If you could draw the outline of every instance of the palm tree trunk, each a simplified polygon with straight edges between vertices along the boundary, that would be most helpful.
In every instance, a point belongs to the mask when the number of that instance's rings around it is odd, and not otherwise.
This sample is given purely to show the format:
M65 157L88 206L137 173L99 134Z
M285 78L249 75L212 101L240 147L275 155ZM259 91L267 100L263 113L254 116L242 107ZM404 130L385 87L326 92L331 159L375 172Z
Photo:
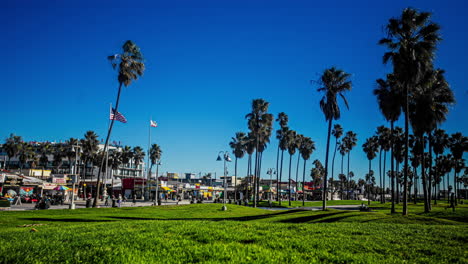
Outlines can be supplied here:
M290 154L289 171L288 189L288 196L289 206L291 206L291 171L292 159L292 155Z
M295 201L298 201L298 193L297 195L298 187L298 179L299 165L300 157L300 153L298 153L298 157L296 169L296 181L295 185L296 189L295 196Z
M256 141L255 158L254 176L253 182L254 200L254 205L253 203L254 208L257 207L257 184L258 170L257 172L258 166L258 134L256 137Z
M385 197L386 193L386 187L385 189L386 185L385 183L386 173L386 157L387 151L384 151L383 169L383 189L382 194L383 192L382 199L383 203L387 202L386 201Z
M263 152L260 152L259 155L258 166L258 170L257 175L258 173L257 182L257 186L256 184L257 189L256 190L258 198L257 197L257 201L258 203L261 199L261 197L259 191L260 182L261 170L262 160Z
M379 152L379 174L381 191L381 196L380 198L382 204L383 202L383 190L382 185L383 187L382 174L382 147Z
M322 210L326 210L327 191L328 170L328 161L329 151L330 139L332 122L332 118L330 118L328 127L327 142L326 150L325 167L324 183L323 194L323 203Z
M396 182L396 204L399 204L400 200L400 184L401 184L399 179L400 178L396 176L399 174L399 165L400 165L397 161L395 174L396 180L395 178Z
M391 142L391 179L391 204L392 202L391 209L391 213L395 213L395 192L394 194L395 187L395 183L394 164L394 148L393 135L391 138L390 144ZM392 121L390 125L391 125L391 135L395 134L394 133L394 122Z
M305 177L306 163L306 159L304 159L303 175L302 188L303 197L303 201L302 205L305 206L305 194L306 196L305 189Z
M346 198L347 196L347 200L349 200L349 180L350 182L349 173L350 157L350 151L351 151L350 149L348 153L347 157L348 155L347 166L347 177L346 175L347 180L346 193L347 193Z
M235 160L235 184L234 197L234 201L237 202L237 161L238 159L236 155Z
M279 187L279 180L278 182L279 176L279 152L280 148L278 143L277 153L276 164L276 176L277 186L276 191L277 189L277 195L276 200L279 201L279 197L278 193ZM271 191L272 191L271 187L270 190Z
M112 118L106 138L103 153L101 164L101 168L104 164L105 154L107 151L109 140L112 130L115 121L115 117L113 120ZM97 203L99 194L100 184L101 169L99 169L98 171L97 184L96 183L95 198L93 203L93 207L97 207ZM117 113L118 109L121 92L122 84L120 81L119 86L118 93L116 101L115 109L115 113Z
M369 182L367 183L368 189L368 193L367 191L368 195L368 205L372 204L370 202L370 188L371 190L370 185L370 183ZM369 158L369 178L371 174L371 161Z
M341 184L340 191L340 198L341 200L345 199L343 197L343 187L344 189L343 184L344 186L342 175L344 175L344 155L342 155L341 162L341 173L340 186Z
M281 196L280 188L280 184L282 180L283 164L283 160L284 150L282 150L281 155L281 161L280 172L280 176L278 186L278 191L277 189L278 195L279 196ZM283 199L279 198L279 204L281 207L281 200Z
M407 192L408 184L408 162L409 140L409 86L410 85L406 84L406 98L404 116L405 114L405 148L404 169L404 180L403 201L403 210L402 215L404 216L408 215L408 210L407 206L408 200Z
M423 187L424 203L424 211L425 213L429 212L429 207L428 209L427 201L428 197L426 196L428 195L427 190L427 182L425 170L427 168L425 168L424 141L424 134L420 136L421 143L421 147L420 151L421 155L421 174Z
M335 145L334 154L332 160L331 175L331 179L333 180L331 180L333 183L334 175L334 170L335 158L337 150L337 142L338 138L336 138ZM333 195L332 193L331 200L333 200Z
M413 176L415 180L414 187L413 185L414 191L414 196L413 200L414 204L417 204L417 197L418 191L417 184L418 186L417 182L418 184L416 177L417 179L417 168L413 168L414 170L414 176Z
M430 163L429 168L428 186L428 190L427 205L429 211L433 210L432 209L431 199L432 197L432 155L432 132L429 132L428 135L429 138L428 143L428 147Z

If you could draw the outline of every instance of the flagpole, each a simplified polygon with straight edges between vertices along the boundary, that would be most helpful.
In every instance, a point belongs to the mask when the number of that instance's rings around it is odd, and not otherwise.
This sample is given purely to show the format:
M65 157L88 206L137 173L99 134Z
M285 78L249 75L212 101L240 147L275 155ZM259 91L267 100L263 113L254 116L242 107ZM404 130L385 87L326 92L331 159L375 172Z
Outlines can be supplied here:
M151 192L149 186L150 186L149 183L151 177L150 170L150 157L151 139L151 122L152 118L150 115L150 126L148 127L149 131L148 135L149 135L148 145L147 154L147 182L148 196L148 200L150 200L150 196Z

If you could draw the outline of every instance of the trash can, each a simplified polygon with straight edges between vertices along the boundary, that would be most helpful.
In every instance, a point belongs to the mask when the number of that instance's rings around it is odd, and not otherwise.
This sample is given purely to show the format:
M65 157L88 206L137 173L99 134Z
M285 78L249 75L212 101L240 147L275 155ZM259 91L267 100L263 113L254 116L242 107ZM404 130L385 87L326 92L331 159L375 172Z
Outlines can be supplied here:
M90 208L91 206L91 199L87 199L86 202L86 208Z
M117 207L116 202L116 200L114 199L112 199L112 207Z
M158 206L161 206L162 202L161 199L158 199Z

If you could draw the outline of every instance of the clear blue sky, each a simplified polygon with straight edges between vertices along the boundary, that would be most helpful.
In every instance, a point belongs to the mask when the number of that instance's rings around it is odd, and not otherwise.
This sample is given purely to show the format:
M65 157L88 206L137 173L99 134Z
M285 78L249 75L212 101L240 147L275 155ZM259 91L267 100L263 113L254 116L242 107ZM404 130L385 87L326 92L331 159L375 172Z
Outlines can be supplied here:
M379 111L372 92L376 79L382 77L391 70L382 64L383 47L376 44L384 35L383 29L389 18L399 15L404 8L409 6L434 13L433 20L441 25L443 39L437 54L437 66L446 70L446 77L454 90L457 103L451 110L447 121L442 127L450 133L468 131L466 119L468 92L466 73L468 38L466 28L468 24L465 1L272 1L4 1L0 10L2 62L0 68L2 103L2 123L0 134L2 140L12 133L22 136L26 141L63 141L71 137L81 138L87 130L93 130L101 137L105 137L109 104L115 101L117 86L116 74L106 60L106 56L119 52L124 41L130 39L140 46L146 61L146 70L143 77L122 91L120 110L128 119L128 124L116 123L111 139L127 145L147 147L150 115L160 126L152 130L153 143L159 143L164 153L162 171L177 172L217 172L218 176L222 174L222 163L215 161L219 150L229 150L228 143L236 131L247 131L245 116L249 111L252 99L263 98L270 103L270 112L276 115L283 111L289 115L291 128L314 139L317 149L310 158L324 160L327 128L318 103L321 97L310 83L327 67L336 66L352 74L353 90L346 95L350 104L349 112L342 106L343 114L339 122L345 129L357 132L359 141L351 157L351 169L360 179L367 170L367 161L361 149L365 139L375 132L375 127L386 123ZM263 178L267 168L275 166L277 141L273 139L264 155ZM240 177L245 175L247 158L239 162ZM229 170L232 175L235 167L229 164Z

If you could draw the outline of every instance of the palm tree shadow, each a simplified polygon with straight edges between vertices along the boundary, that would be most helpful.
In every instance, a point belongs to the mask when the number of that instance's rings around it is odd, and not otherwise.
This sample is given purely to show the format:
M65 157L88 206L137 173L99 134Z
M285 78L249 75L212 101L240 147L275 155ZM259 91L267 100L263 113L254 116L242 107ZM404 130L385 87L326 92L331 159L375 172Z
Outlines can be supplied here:
M281 220L278 222L285 223L302 223L314 221L314 223L329 223L339 221L346 218L350 217L352 215L349 215L348 212L341 212L335 213L336 212L333 213L319 214L287 219ZM343 216L339 217L328 218L326 217L341 215L343 214L348 214L348 215Z
M113 222L116 220L98 219L91 219L73 218L56 219L54 218L21 218L25 220L35 221L39 221L58 222L84 222Z
M291 214L308 210L296 209L294 210L289 210L276 213L260 215L248 216L238 217L216 218L148 218L138 217L116 216L107 216L107 218L125 220L151 220L172 221L186 220L195 221L211 221L215 222L220 221L248 221L264 219L270 218L282 215Z

